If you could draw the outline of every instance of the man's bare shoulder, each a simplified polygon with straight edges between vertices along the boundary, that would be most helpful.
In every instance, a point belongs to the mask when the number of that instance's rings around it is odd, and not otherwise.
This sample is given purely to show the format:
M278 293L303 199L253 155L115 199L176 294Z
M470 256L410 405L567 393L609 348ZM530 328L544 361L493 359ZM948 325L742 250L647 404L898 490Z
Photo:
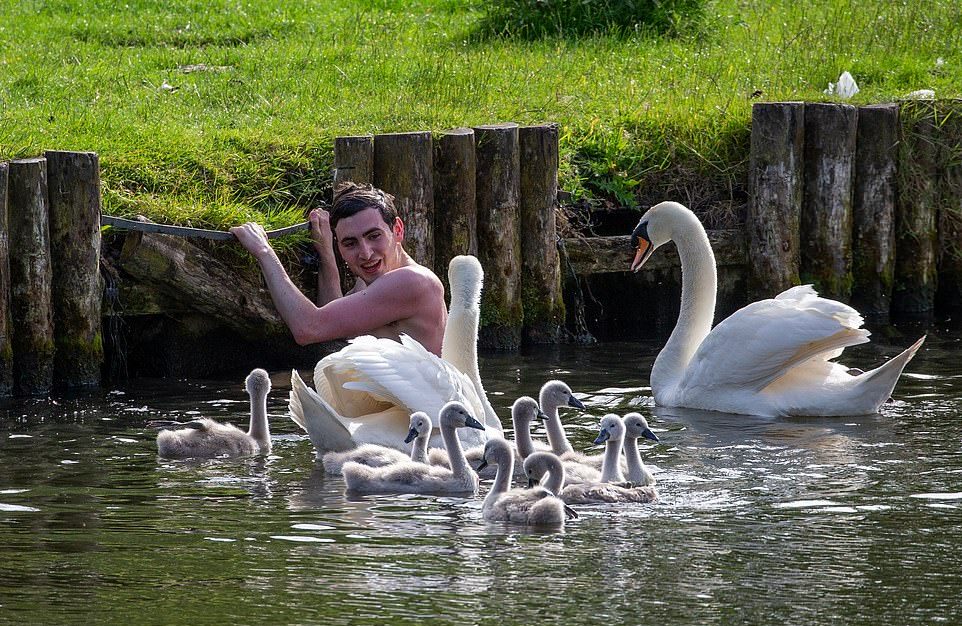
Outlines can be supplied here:
M418 264L412 264L397 268L386 273L378 280L381 281L388 279L388 283L402 287L428 291L435 291L439 290L443 295L443 285L437 275L428 268Z

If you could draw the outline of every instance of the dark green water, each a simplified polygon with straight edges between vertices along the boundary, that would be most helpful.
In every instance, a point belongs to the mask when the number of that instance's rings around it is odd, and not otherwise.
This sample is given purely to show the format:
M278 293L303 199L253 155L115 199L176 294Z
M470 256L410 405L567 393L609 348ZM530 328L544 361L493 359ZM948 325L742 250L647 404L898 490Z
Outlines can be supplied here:
M584 398L590 412L565 415L566 428L577 448L588 448L601 413L641 408L662 440L642 449L659 482L661 501L655 505L581 508L582 517L559 532L538 532L481 520L478 500L416 496L345 500L341 479L325 477L314 463L311 445L286 416L286 376L278 371L269 404L276 449L268 459L190 464L158 461L153 436L140 427L146 418L200 414L245 423L248 404L240 382L139 381L91 399L21 402L0 411L0 623L37 624L277 624L457 623L462 624L608 623L709 624L749 623L958 624L962 616L962 334L934 331L879 416L821 419L766 419L650 407L647 377L657 346L621 343L481 359L482 374L492 402L502 416L518 394L535 395L546 378L563 378ZM909 344L916 331L904 338L855 350L844 362L867 368Z

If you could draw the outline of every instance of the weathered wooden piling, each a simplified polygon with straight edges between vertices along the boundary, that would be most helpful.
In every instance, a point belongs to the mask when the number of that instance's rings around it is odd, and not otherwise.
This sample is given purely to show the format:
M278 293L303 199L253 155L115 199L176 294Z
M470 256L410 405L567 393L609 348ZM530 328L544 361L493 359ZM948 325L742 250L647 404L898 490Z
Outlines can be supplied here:
M515 350L520 346L523 311L521 296L521 251L519 235L520 186L520 159L518 125L512 122L475 127L477 166L477 229L479 244L478 256L485 272L485 286L482 297L480 343L483 347L504 350Z
M56 350L54 373L55 383L68 388L96 387L100 384L103 353L101 321L102 283L99 270L100 256L100 220L101 204L99 158L95 152L46 151L50 223L51 281Z
M939 241L938 264L938 286L936 296L936 305L940 310L962 311L962 100L955 100L945 103L947 109L942 116L940 148L941 152L939 160L942 170L940 177L940 203L938 229Z
M364 136L348 136L336 137L334 143L334 173L333 180L335 188L338 184L348 181L359 183L372 183L374 179L373 173L374 163L374 141L373 136L368 135Z
M799 228L803 193L804 104L797 102L781 103L757 103L752 107L748 214L747 225L751 262L748 277L749 296L751 300L770 297L798 283L800 250Z
M11 395L13 391L13 356L11 338L10 299L10 281L7 201L8 177L8 164L3 161L0 165L0 397L5 397Z
M852 290L852 207L855 153L857 133L857 108L847 104L821 103L805 104L805 138L804 159L805 181L800 227L806 242L802 245L800 271L803 282L814 282L820 294L826 297L848 300Z
M895 219L899 108L897 104L881 104L859 107L858 112L854 190L852 205L853 219L852 245L853 257L852 305L871 323L888 324L894 278L895 258Z
M520 239L522 254L522 274L521 282L524 317L523 322L523 338L525 342L539 344L557 343L565 316L557 242L556 212L558 202L559 132L556 124L519 127L520 171Z
M477 255L478 247L476 221L477 215L476 192L476 160L474 131L469 128L456 128L444 132L435 140L434 169L435 248L436 272L447 288L447 265L454 256L465 254Z
M41 157L13 161L9 163L8 202L12 328L17 330L12 336L15 394L35 396L48 394L52 388L55 351L51 297L51 284L48 197L46 160Z
M433 150L431 132L409 132L407 133L383 134L374 136L374 185L393 195L398 213L405 225L405 248L417 262L428 267L434 267L434 207L433 184Z
M236 272L188 240L167 235L132 231L126 234L120 258L120 265L126 273L161 296L178 303L185 309L209 315L231 329L253 339L289 337L289 330L277 312L266 290L242 280Z
M892 311L900 315L924 319L932 316L937 285L937 252L938 248L937 217L939 187L937 177L938 144L937 103L930 100L903 101L900 108L901 130L898 175L898 196L896 218L896 259Z

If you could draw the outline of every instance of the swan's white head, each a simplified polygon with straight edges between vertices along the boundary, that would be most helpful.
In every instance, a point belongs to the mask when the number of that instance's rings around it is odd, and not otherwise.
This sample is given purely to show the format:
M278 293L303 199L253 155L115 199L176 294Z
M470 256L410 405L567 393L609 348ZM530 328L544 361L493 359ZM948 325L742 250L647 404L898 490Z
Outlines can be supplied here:
M448 276L451 293L451 308L477 309L480 305L480 300L483 283L483 269L477 258L470 255L459 255L451 259L448 270Z
M642 437L654 441L659 441L658 437L652 432L646 419L638 413L629 413L624 416L625 436L629 438L635 438Z
M271 388L271 382L268 373L262 369L258 368L251 371L245 380L245 386L248 394L252 397L266 397Z
M432 428L432 423L430 417L422 411L418 411L411 414L410 419L410 428L404 442L409 443L415 439L429 436Z
M582 410L586 410L585 405L578 399L574 396L572 391L568 385L562 381L558 380L552 380L545 383L542 387L539 394L539 403L541 407L551 406L549 407L571 406Z
M599 429L599 433L594 442L596 444L604 443L610 440L620 441L624 439L625 433L625 426L621 417L615 414L607 414L600 420Z
M631 234L631 246L635 251L635 255L630 267L631 271L636 272L641 268L655 250L660 246L674 239L678 233L685 231L678 227L688 227L693 221L700 226L698 219L688 208L676 202L666 201L653 206L644 214Z
M451 401L444 405L439 414L439 422L442 427L453 428L457 428L468 427L484 431L485 427L477 420L461 402L455 401Z
M511 408L512 421L515 425L515 428L523 427L529 425L536 417L543 420L547 417L543 412L537 402L532 398L528 396L520 396L513 404Z
M563 466L560 460L555 454L545 451L541 451L530 454L525 460L523 464L524 473L528 480L528 487L530 488L539 484L542 479L546 474L551 473L553 477L559 475L564 471Z
M494 464L500 467L512 467L514 462L513 457L513 452L508 442L499 437L495 437L488 440L485 444L481 462L475 470L479 472L484 469L490 464Z

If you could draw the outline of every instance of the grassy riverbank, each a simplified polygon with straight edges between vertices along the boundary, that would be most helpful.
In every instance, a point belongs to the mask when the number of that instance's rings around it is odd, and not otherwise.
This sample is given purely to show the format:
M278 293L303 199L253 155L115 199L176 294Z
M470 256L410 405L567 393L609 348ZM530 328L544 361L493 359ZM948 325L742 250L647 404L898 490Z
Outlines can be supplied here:
M670 196L697 205L736 206L745 171L751 103L758 100L824 100L824 88L844 70L852 72L862 90L852 102L889 101L917 89L932 88L940 98L962 96L962 5L951 0L866 1L862 0L719 0L709 3L702 25L660 37L611 33L531 41L474 36L485 13L455 0L392 1L286 0L271 3L237 0L127 0L28 0L0 5L0 159L34 155L46 149L91 150L101 154L107 211L114 214L144 213L160 221L222 227L253 217L273 228L300 220L303 209L324 196L330 186L333 138L337 135L448 128L506 121L525 123L552 121L562 124L562 185L571 192L627 202Z

